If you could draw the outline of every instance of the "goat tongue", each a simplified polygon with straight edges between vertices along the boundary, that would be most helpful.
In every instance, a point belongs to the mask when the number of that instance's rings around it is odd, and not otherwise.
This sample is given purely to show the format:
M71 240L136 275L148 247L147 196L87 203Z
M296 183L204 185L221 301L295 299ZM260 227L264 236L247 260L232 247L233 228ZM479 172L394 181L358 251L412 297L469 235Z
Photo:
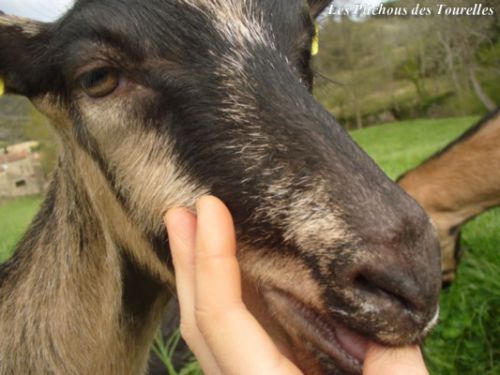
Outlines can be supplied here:
M365 338L346 328L342 326L336 326L336 335L338 340L345 350L354 357L361 362L363 362L365 358L368 349L369 341Z

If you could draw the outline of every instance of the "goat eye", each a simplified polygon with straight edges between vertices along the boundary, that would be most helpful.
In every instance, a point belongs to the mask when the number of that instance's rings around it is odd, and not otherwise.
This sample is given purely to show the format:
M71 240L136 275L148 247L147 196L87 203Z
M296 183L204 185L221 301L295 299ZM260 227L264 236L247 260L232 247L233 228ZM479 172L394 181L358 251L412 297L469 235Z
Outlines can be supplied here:
M100 68L89 72L83 75L80 79L80 83L81 87L85 93L89 96L93 98L98 98L103 97L110 94L118 87L120 80L120 75L118 71L112 68Z

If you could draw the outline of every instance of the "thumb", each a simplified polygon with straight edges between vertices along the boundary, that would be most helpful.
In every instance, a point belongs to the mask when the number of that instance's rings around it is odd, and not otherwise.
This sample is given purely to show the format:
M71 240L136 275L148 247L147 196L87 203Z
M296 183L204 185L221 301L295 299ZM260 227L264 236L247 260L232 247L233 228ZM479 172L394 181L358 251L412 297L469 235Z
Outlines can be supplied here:
M411 347L397 348L388 348L372 343L369 348L365 359L363 375L428 375L428 373L419 347L415 346Z

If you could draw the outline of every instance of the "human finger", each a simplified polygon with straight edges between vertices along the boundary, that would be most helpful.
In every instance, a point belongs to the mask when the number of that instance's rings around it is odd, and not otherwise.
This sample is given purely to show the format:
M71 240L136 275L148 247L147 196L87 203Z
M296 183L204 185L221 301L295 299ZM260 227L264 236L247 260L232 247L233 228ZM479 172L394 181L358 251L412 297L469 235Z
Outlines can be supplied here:
M223 374L236 374L240 375L253 374L299 374L300 372L288 359L281 354L268 335L246 308L242 300L240 270L236 256L236 239L233 222L229 211L221 201L214 197L204 197L197 204L198 218L195 263L195 312L197 324L213 354Z
M165 223L168 231L170 247L175 271L176 288L179 301L181 320L180 330L181 334L193 353L194 353L206 374L213 375L217 375L221 374L220 370L211 352L197 326L195 318L195 306L194 301L195 297L194 284L194 269L196 226L196 216L186 209L180 208L170 210L165 217Z
M365 360L363 374L366 375L429 375L419 347L417 346L398 348L389 348L376 344L370 344Z

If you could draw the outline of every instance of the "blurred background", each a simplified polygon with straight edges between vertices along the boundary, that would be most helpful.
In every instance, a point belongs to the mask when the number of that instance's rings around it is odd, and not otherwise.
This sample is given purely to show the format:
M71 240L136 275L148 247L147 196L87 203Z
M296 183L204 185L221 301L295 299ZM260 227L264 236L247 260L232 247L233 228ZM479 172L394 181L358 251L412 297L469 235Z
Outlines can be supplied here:
M437 3L444 3L454 7L471 6L478 3L492 9L500 9L498 0L478 1L474 0L428 1L401 0L384 3L384 8L401 8L412 9L418 4L433 10L434 15L417 17L403 16L378 16L361 18L325 16L321 25L321 48L316 67L320 75L317 80L316 95L344 126L351 128L361 128L381 123L422 117L431 118L473 115L480 115L495 108L495 104L500 102L500 20L498 12L491 16L437 16ZM332 2L336 8L348 8L360 2L339 0ZM336 13L335 9L330 8L328 13Z

